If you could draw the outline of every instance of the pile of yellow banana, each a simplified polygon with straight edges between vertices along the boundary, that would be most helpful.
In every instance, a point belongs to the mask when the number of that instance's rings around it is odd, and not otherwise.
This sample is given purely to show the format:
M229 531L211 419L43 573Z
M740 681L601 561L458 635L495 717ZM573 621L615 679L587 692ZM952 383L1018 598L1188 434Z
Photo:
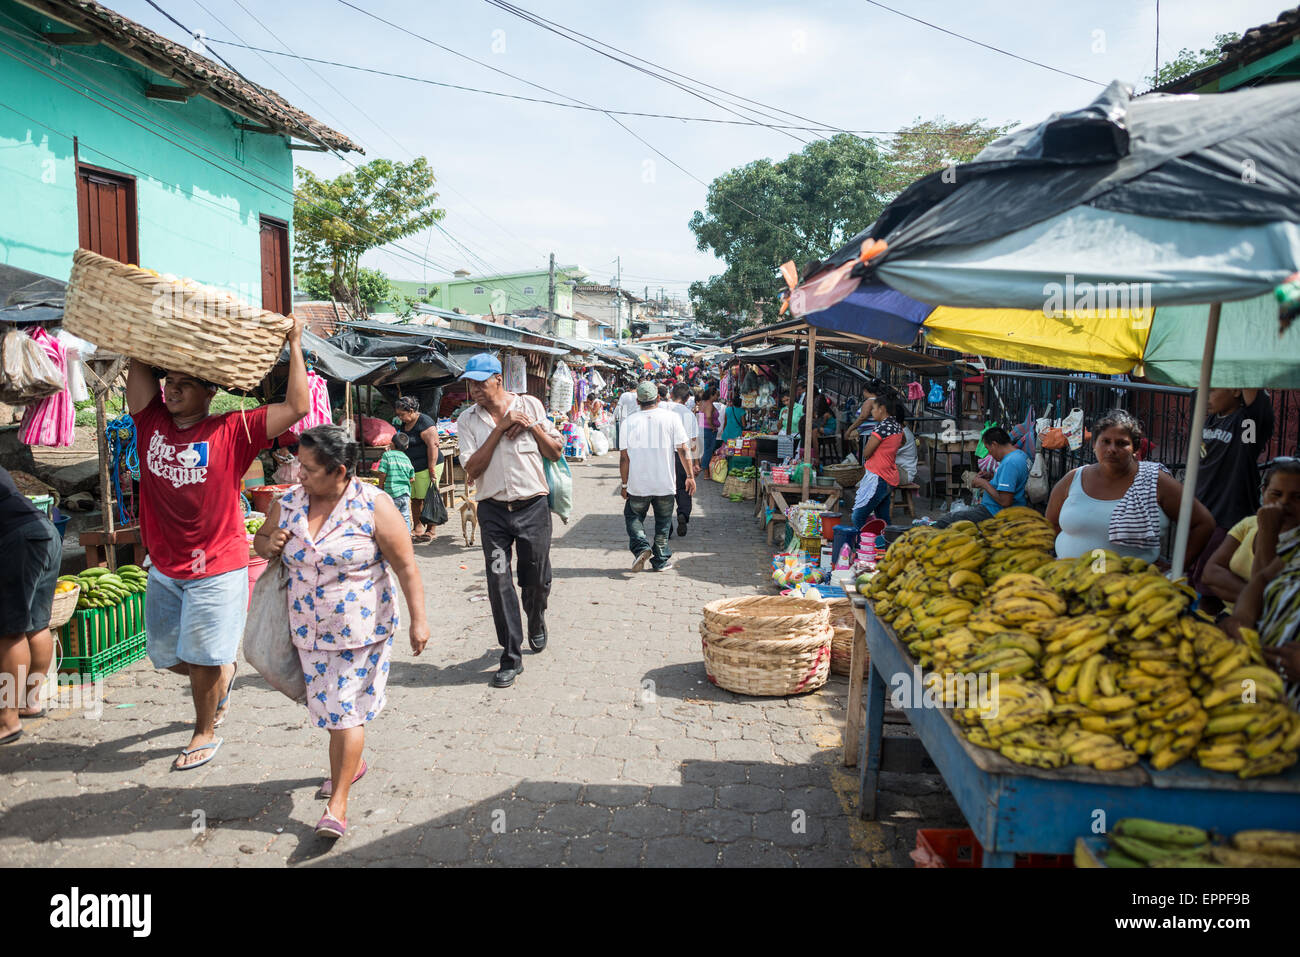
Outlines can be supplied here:
M1246 777L1278 773L1296 762L1300 746L1300 717L1284 702L1281 679L1263 665L1256 635L1243 644L1186 610L1195 594L1186 584L1172 582L1147 562L1100 550L1076 559L1051 559L1051 526L1032 509L1010 508L978 526L965 521L943 530L922 526L907 531L889 549L866 590L877 615L892 626L928 675L971 741L1027 765L1054 769L1070 762L1109 771L1129 767L1145 756L1157 771L1192 756L1205 767ZM973 675L998 675L996 700L972 701L961 679Z
M1279 773L1295 763L1300 746L1300 718L1283 699L1283 683L1279 675L1264 664L1256 632L1242 628L1246 643L1238 643L1217 628L1192 619L1188 621L1200 683L1196 686L1208 718L1196 757L1203 767L1236 773L1242 778Z

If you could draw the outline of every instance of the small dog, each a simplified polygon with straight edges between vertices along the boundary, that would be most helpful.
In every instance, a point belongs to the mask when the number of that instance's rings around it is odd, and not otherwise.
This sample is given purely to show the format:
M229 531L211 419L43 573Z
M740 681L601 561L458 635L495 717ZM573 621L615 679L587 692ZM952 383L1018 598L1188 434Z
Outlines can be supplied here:
M462 501L458 507L461 515L462 531L467 546L474 545L475 530L478 524L477 517L477 505L472 496L472 488L466 477Z

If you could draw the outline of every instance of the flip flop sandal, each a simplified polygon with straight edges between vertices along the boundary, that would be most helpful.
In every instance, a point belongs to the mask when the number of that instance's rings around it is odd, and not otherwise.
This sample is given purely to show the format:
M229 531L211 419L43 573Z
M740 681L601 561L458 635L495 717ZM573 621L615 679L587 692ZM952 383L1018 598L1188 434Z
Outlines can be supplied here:
M187 756L200 751L210 750L211 754L199 761L181 766L176 765L173 761L172 768L175 772L194 769L204 765L212 760L223 743L224 738L216 738L213 742L180 752L182 756Z
M325 778L320 787L320 794L326 798L332 796L332 778ZM350 783L354 784L366 774L368 768L367 764L363 758L359 769Z
M233 672L224 697L218 702L217 709L219 714L223 708L228 708L229 701L238 668L237 662L234 662L234 672ZM225 721L228 716L228 712L215 720L213 727L220 727Z
M40 711L34 714L27 715L19 712L20 719L24 721L33 720L45 717L49 710L43 706Z
M317 836L333 840L343 837L346 832L346 819L341 821L333 817L327 810L316 824L315 832Z
M23 736L23 729L20 729L0 739L0 745L5 745L14 743Z
M412 537L412 544L427 544L433 541L433 537L426 534L416 535Z

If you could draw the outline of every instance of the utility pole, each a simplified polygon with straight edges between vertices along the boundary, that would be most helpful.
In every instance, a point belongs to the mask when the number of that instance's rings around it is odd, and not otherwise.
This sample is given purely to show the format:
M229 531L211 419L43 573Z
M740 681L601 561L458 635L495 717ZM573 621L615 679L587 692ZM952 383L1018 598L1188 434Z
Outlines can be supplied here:
M555 274L555 254L551 252L549 259L548 309L550 320L550 334L555 336L557 323L555 311L556 299Z
M617 311L616 326L617 341L621 346L623 336L621 298L621 257L616 257L616 269L615 307Z

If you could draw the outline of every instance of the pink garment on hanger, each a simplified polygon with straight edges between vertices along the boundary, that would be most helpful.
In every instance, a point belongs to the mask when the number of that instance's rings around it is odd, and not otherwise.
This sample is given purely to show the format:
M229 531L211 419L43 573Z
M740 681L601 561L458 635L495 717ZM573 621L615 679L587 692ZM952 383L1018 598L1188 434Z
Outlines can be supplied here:
M26 444L53 447L71 447L75 441L75 409L67 385L67 359L65 350L56 339L39 326L28 331L29 336L39 344L58 369L64 380L64 390L27 407L21 423L20 441Z
M908 383L907 396L907 400L915 400L924 398L925 393L921 384L918 380Z
M326 380L312 372L308 372L308 380L310 395L310 409L306 416L287 429L289 434L297 436L307 429L320 425L333 423Z

